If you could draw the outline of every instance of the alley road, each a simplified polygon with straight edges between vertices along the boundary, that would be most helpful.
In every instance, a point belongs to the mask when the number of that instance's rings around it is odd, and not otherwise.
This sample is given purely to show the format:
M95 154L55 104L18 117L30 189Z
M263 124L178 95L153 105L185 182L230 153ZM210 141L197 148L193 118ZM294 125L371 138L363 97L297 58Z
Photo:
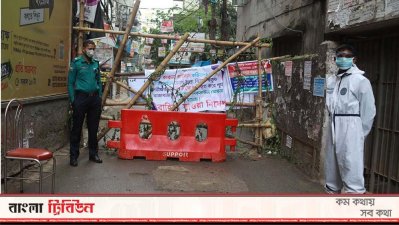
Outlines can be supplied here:
M56 194L145 194L168 193L209 193L226 194L230 193L271 194L323 194L323 188L318 182L313 181L293 165L283 159L273 156L265 156L255 160L240 157L240 153L229 153L226 162L214 163L209 161L193 162L182 162L170 160L162 161L148 161L144 159L123 160L118 158L116 151L100 149L100 154L104 162L99 165L88 160L88 149L82 149L78 162L79 167L70 167L69 162L69 149L66 147L55 152L57 163ZM37 187L27 183L25 193L35 193ZM8 187L11 192L17 193L16 185L12 184ZM44 192L49 191L49 179L44 184Z

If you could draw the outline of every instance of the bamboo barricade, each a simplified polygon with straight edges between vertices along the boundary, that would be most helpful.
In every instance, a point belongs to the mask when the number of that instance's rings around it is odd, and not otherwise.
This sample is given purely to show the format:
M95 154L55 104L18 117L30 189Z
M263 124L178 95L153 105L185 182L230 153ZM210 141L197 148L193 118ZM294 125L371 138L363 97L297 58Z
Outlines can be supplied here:
M112 65L111 71L109 75L109 79L107 81L102 97L102 105L104 105L109 91L109 87L112 81L114 75L117 69L125 47L125 45L128 39L129 34L133 25L140 3L140 0L136 0L127 25L122 41L119 48L118 49L113 66Z
M223 41L206 39L202 39L188 38L187 41L189 42L200 43L211 44L221 46L245 46L249 43L248 42L228 41ZM137 32L132 32L128 35L142 37L166 39L173 40L180 40L181 36L162 35L158 34L148 34ZM97 32L103 33L118 34L123 34L126 32L121 31L117 31L101 29L94 28L78 27L73 27L74 30L84 31ZM266 47L266 48L270 47L270 44L264 43L262 44L257 44L253 46L256 47Z
M261 62L261 56L260 51L262 47L270 47L270 44L257 44L260 38L258 37L253 41L249 43L248 42L224 41L190 38L188 34L181 36L162 35L154 34L146 34L138 32L130 32L131 26L137 12L140 0L135 2L133 10L129 19L129 23L126 31L117 31L101 29L89 28L83 27L83 18L80 19L79 27L73 27L74 30L78 30L81 38L79 44L81 45L83 41L83 31L108 33L111 34L124 34L124 37L120 47L119 47L117 55L103 94L102 99L103 105L116 106L125 105L125 108L130 108L134 105L147 105L144 103L136 103L137 99L140 97L146 98L142 94L151 83L152 79L147 80L147 81L139 91L136 91L121 82L115 81L113 79L114 77L123 76L142 76L144 72L126 73L116 73L117 66L120 61L121 54L118 53L122 51L127 40L128 35L133 36L179 40L179 42L157 68L154 73L158 74L162 71L173 56L185 41L197 43L203 43L224 46L245 46L232 56L214 71L206 77L196 86L173 106L171 110L174 110L181 104L204 83L237 56L250 47L258 47L258 68L259 84L258 97L254 103L236 103L233 105L241 106L256 107L256 116L255 121L259 124L243 124L239 127L253 127L257 128L255 142L245 141L237 138L237 140L260 148L262 141L262 130L259 128L264 126L260 124L262 117L262 99L261 95L262 91L261 87L262 77L260 70ZM118 85L136 94L129 102L106 102L106 97L109 91L109 86L113 81ZM100 140L111 128L106 128L98 135L97 139ZM284 56L272 58L269 60L285 58L290 56ZM83 4L81 8L84 9L84 1L80 1L81 6ZM110 117L102 116L102 119L110 119ZM233 103L228 102L227 105L232 105ZM82 10L80 16L84 15Z
M114 75L114 77L121 77L128 76L126 77L137 76L141 76L145 75L145 72L143 71L138 71L136 72L120 73L116 72ZM273 61L274 60L279 60L291 57L290 55L283 55L285 56L274 57L266 59L267 60ZM252 103L247 103L250 104L254 104Z
M167 65L171 59L179 49L182 46L189 36L189 33L186 33L186 34L182 36L182 38L178 41L174 47L164 59L161 63L156 69L156 70L152 73L156 75L160 73ZM126 106L125 108L130 108L134 105L137 100L143 93L152 82L151 75L150 77L144 84L137 93L129 102ZM98 135L97 139L98 141L111 129L107 127Z
M213 76L229 63L230 61L234 59L242 52L246 50L250 47L252 46L260 40L260 39L258 36L256 39L249 43L244 47L240 49L240 50L230 57L224 62L220 65L208 75L203 79L196 85L195 85L193 89L192 89L185 95L181 98L180 98L178 102L174 104L170 110L171 111L173 111L178 108L180 104L181 104L194 92L200 87L210 78Z

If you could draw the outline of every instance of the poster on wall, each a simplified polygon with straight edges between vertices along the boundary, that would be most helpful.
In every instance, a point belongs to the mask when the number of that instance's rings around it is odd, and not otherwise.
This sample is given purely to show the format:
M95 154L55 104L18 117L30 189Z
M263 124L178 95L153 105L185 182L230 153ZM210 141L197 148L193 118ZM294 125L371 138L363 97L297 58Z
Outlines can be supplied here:
M228 72L231 80L232 88L234 92L235 92L239 86L241 90L240 92L247 93L257 93L259 88L258 73L258 61L244 61L246 62L229 63L227 66ZM266 60L262 60L262 66L261 73L263 74L262 85L262 92L269 91L274 91L273 82L272 71L270 62ZM240 74L244 79L243 81L240 77ZM266 72L266 78L264 75Z
M321 77L316 77L318 78L314 78L313 95L315 96L324 97L324 91L325 83L325 79Z
M292 70L293 62L291 61L286 61L284 62L285 72L285 76L292 76Z
M311 71L312 61L305 61L304 64L304 74L303 89L308 90L310 90L311 84Z
M21 1L1 1L1 17L2 21L1 34L1 67L2 73L1 87L2 101L9 100L13 98L26 98L44 96L65 93L67 92L67 75L69 67L69 57L71 38L70 32L71 26L71 21L70 17L72 8L72 2L63 0L41 1L19 0Z

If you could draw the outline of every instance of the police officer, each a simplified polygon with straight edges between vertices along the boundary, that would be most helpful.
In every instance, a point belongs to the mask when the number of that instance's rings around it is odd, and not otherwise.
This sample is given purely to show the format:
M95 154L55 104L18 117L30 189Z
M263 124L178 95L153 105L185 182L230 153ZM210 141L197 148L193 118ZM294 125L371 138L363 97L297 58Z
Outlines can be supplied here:
M70 137L70 165L74 167L78 166L79 148L83 123L86 115L87 115L88 137L89 160L98 163L102 163L101 159L98 155L98 148L97 135L101 113L102 106L101 105L102 87L99 67L99 63L97 60L93 59L94 51L96 47L94 42L90 40L86 40L83 44L83 54L75 58L71 63L71 64L68 76L68 90L70 103L73 110L73 122Z
M356 55L355 49L350 45L340 45L336 50L335 62L339 70L336 76L332 76L327 79L327 88L326 103L329 114L329 133L327 141L327 145L325 167L326 183L325 188L327 193L334 194L344 193L361 194L366 192L363 175L364 167L364 142L371 129L376 112L375 101L371 84L369 80L364 76L364 72L355 65Z

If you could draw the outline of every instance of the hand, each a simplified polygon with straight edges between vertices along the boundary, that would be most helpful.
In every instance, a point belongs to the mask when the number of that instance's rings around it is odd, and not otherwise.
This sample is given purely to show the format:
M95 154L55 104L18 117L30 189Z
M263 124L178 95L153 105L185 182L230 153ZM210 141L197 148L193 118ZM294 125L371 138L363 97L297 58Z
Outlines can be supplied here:
M73 102L69 102L69 107L72 111L73 109Z

